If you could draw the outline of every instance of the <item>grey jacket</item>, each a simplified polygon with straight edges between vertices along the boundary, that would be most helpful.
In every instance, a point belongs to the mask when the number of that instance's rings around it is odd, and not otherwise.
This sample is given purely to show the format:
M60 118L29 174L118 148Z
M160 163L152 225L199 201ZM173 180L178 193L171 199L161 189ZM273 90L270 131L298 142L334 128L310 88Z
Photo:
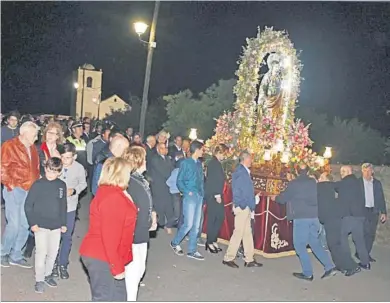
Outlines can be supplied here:
M66 183L68 189L75 189L76 193L75 195L67 197L67 212L76 211L79 199L79 195L87 186L85 171L82 165L75 160L72 165L68 168L63 168L62 173L60 179Z

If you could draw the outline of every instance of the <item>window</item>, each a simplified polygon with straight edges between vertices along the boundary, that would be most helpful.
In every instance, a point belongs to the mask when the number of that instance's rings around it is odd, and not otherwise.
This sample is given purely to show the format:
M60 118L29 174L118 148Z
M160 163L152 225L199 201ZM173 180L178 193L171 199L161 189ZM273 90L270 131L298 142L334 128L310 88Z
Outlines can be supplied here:
M117 100L118 99L114 98L114 102L117 102Z
M93 81L92 77L88 77L86 81L86 85L88 88L92 88L92 85Z

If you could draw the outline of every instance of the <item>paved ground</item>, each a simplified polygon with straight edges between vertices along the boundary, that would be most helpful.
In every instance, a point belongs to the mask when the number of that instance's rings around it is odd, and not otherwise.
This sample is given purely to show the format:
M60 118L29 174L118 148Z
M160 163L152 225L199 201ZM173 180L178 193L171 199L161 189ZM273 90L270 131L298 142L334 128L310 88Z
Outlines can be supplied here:
M264 267L260 269L247 269L242 266L236 270L221 265L222 255L217 256L206 254L206 260L202 262L174 255L169 246L170 237L161 231L157 237L151 241L146 275L144 281L146 286L140 288L139 301L388 301L390 297L390 249L375 247L373 255L379 262L374 263L371 271L364 272L349 278L339 275L329 280L321 281L322 268L313 256L313 263L315 267L315 280L311 282L299 281L292 277L291 273L300 269L298 260L295 256L276 259L265 259L258 256L258 260L264 263ZM81 218L78 222L74 236L74 244L71 256L70 273L72 279L65 281L60 281L58 289L49 289L42 295L35 294L33 289L34 281L34 273L32 269L22 269L15 267L1 269L1 301L90 301L90 291L86 276L79 261L78 250L81 240L87 229L88 211L88 200L84 198L82 205ZM2 227L5 219L2 214ZM244 265L240 259L239 264Z

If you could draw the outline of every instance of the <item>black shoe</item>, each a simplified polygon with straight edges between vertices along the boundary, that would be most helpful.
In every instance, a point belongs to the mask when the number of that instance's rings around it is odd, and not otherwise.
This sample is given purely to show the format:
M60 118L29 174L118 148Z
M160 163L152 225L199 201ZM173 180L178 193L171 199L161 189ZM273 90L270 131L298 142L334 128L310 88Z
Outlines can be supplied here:
M364 265L361 263L358 264L360 268L367 270L370 270L371 268L370 264Z
M222 265L223 264L229 267L234 268L239 268L239 266L233 261L222 261Z
M260 263L259 263L255 260L251 262L246 263L248 262L245 262L244 265L246 267L250 267L248 268L253 267L261 267L264 265Z
M69 279L69 272L68 274L67 267L65 266L60 266L59 268L60 278L63 279Z
M369 257L369 262L373 263L377 261L376 260L370 256Z
M344 274L348 271L347 270L340 268L336 267L335 269L343 274Z
M53 268L52 275L50 275L54 278L58 278L59 276L59 266L56 264L55 263Z
M361 271L361 268L360 267L356 267L356 268L352 270L348 270L345 272L345 276L346 276L348 277L353 275Z
M205 245L205 250L208 251L213 254L217 254L218 253L218 249L217 251L213 246L211 246L208 244Z
M293 273L293 275L294 277L308 281L313 281L313 275L309 276L305 276L303 273Z
M321 278L322 279L324 279L335 276L337 271L336 268L333 268L327 271L325 271L325 272Z
M53 288L58 286L56 281L55 281L51 275L46 277L45 278L44 282L50 287L54 287Z

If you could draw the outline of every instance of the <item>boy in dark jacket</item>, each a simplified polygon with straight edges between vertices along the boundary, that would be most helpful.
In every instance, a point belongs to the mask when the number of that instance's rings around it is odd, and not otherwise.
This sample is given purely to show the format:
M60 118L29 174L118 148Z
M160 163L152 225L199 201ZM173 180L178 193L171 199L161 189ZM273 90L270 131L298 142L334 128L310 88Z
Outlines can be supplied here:
M36 246L35 255L35 275L36 281L35 288L35 292L43 294L45 282L50 287L55 287L58 285L51 275L59 248L61 233L66 233L67 207L67 188L65 183L58 179L62 169L62 164L61 159L53 157L47 160L45 167L45 176L34 183L31 188L26 199L25 206L25 211L29 226L34 233Z

